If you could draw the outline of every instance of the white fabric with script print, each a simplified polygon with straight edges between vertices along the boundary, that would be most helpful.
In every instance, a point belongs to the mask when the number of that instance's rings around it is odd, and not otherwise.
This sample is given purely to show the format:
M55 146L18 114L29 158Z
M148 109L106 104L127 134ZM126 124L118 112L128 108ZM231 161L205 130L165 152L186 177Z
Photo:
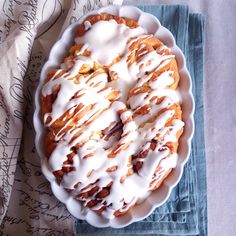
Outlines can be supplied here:
M0 2L0 69L1 73L0 80L0 221L1 225L0 230L0 235L74 235L74 219L60 202L53 195L48 182L41 173L40 161L35 151L34 144L34 131L32 123L32 118L34 110L34 93L38 83L40 71L48 55L50 49L60 33L71 23L75 21L82 15L91 10L113 3L111 0L5 0ZM123 1L115 1L116 4L121 4Z

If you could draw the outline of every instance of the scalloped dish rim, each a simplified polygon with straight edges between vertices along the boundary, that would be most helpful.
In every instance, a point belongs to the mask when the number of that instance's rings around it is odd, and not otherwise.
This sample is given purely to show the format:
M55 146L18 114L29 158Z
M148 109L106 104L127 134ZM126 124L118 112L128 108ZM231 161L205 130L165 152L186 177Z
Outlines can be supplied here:
M133 6L120 6L110 5L88 13L82 17L76 22L68 26L59 39L56 41L51 50L47 61L44 65L41 71L40 80L35 95L35 110L33 119L34 127L36 132L35 143L37 152L41 160L41 167L44 175L50 183L53 193L59 200L65 204L69 212L76 218L85 220L94 227L105 227L122 228L134 222L140 221L150 215L154 209L166 202L173 188L177 185L181 178L184 166L190 156L191 142L194 131L194 121L193 117L195 106L192 91L192 84L189 72L187 70L185 58L182 52L178 47L172 34L164 27L160 23L156 17L148 13L144 12L138 8ZM138 18L140 25L146 29L149 28L148 32L149 34L154 24L156 27L155 33L159 39L161 39L164 44L171 48L171 52L175 55L179 70L180 78L180 85L179 86L182 103L181 104L183 115L183 120L185 123L184 132L179 140L180 144L177 152L178 156L177 165L163 181L159 188L150 193L150 195L122 216L111 219L106 219L89 209L85 214L82 210L81 204L71 196L61 187L57 184L56 180L49 167L43 151L43 138L45 129L41 121L40 112L40 94L44 81L45 76L50 69L60 65L60 61L68 50L67 50L74 40L73 33L77 25L81 23L90 14L108 13L120 16L129 17L136 20L134 17L135 13ZM186 86L188 88L181 88Z

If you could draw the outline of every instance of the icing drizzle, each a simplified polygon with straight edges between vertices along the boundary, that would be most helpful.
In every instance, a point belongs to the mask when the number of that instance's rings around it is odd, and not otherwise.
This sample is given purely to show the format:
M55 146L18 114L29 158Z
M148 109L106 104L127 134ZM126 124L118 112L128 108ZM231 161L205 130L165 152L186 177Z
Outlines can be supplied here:
M184 124L180 119L174 119L169 126L165 125L175 114L175 110L170 108L179 101L177 92L167 88L174 83L173 70L164 71L153 79L154 72L169 64L174 55L163 55L156 50L148 51L145 44L141 44L130 52L130 47L138 40L151 37L145 33L143 28L139 27L132 29L123 24L117 24L115 20L108 21L100 21L92 25L86 20L85 27L88 31L82 36L75 39L76 44L83 44L82 48L72 60L62 64L54 75L44 86L42 90L42 97L50 96L57 89L57 95L50 111L44 115L44 123L50 130L54 130L58 120L64 121L55 134L56 147L50 155L49 162L52 171L58 171L65 167L73 168L62 176L60 183L62 187L72 190L71 194L85 206L89 206L92 210L102 210L103 217L112 218L116 211L124 211L139 199L145 197L155 184L163 177L167 170L175 167L177 159L177 154L171 152L166 143L171 142L177 142L177 134L182 128ZM100 68L88 74L81 74L80 71L84 64L93 69L95 62L102 67L109 67L108 72ZM137 61L130 62L129 57L135 51L141 58ZM148 85L150 90L134 93L145 85ZM90 56L83 56L84 49L90 51ZM143 114L139 113L139 109L149 107ZM73 151L72 161L68 164L68 157ZM163 98L158 104L156 98ZM114 63L113 61L116 57L120 59ZM108 73L113 78L110 82Z

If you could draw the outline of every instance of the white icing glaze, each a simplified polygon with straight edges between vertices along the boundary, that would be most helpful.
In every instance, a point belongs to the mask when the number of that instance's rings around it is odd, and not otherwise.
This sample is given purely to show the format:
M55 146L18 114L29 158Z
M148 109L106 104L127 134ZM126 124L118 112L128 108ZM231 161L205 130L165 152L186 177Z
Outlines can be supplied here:
M91 28L91 23L88 21L86 21L84 22L85 30L86 31Z
M59 170L63 167L73 167L72 171L63 175L60 184L64 188L72 190L71 194L82 202L85 207L92 200L97 199L100 203L93 205L92 210L99 210L103 205L107 208L101 213L108 218L112 218L117 210L124 211L131 205L147 196L150 189L150 183L159 180L165 171L175 167L177 158L177 153L171 154L166 142L177 142L177 132L182 129L184 123L180 120L173 120L172 125L166 126L166 122L174 116L176 110L168 109L161 113L163 109L169 108L180 100L177 92L167 88L174 83L173 71L166 71L154 78L153 72L159 70L170 62L173 55L162 55L157 52L168 48L164 45L156 51L147 51L144 43L135 49L139 56L139 61L132 62L129 66L129 56L135 51L130 51L130 46L138 40L150 37L141 27L131 29L122 24L118 24L114 20L100 21L92 25L88 20L84 24L86 31L84 35L75 39L76 43L83 44L82 49L77 54L73 60L65 62L49 81L43 86L42 93L43 97L50 96L57 88L58 92L51 110L44 117L45 126L51 127L60 119L65 123L55 135L55 139L58 143L49 158L49 164L53 172ZM95 61L101 65L109 65L118 55L121 59L109 67L109 72L113 80L109 83L107 73L100 68L89 75L80 74L81 68L85 65L92 69ZM96 194L110 184L108 196L99 199ZM151 91L135 93L131 97L130 92L138 90L147 84ZM72 164L63 164L68 159L67 155L76 149ZM98 190L90 196L83 197L83 194L91 190L97 185ZM119 91L116 101L109 100L109 95ZM149 106L146 114L140 115L137 110ZM140 161L143 167L134 172L134 167ZM90 58L82 55L85 49L91 52ZM146 150L147 153L145 157L137 155ZM162 172L155 172L158 165L162 168ZM157 104L155 97L164 99ZM151 148L152 142L156 144L155 148ZM126 175L130 169L133 173Z
M87 44L89 49L92 53L91 58L100 64L105 65L109 65L114 58L123 54L126 47L127 40L131 38L142 34L145 32L143 28L139 27L131 29L126 26L122 24L117 24L115 20L111 20L107 21L99 21L94 24L86 34L82 37L77 37L75 40L76 43L81 44Z

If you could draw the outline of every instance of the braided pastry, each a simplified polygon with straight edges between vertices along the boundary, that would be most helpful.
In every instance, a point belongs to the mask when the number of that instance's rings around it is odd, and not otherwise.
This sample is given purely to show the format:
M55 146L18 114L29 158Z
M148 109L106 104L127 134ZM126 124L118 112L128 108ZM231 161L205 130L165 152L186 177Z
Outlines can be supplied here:
M174 56L166 46L156 37L148 34L133 20L108 14L91 15L77 28L75 42L59 69L52 70L47 77L41 93L41 109L44 124L46 128L45 145L45 153L50 167L61 187L65 188L85 209L89 208L107 218L115 217L123 214L140 200L145 197L152 191L158 188L162 182L176 165L178 144L178 139L182 133L184 124L181 118L181 110L177 88L179 80L177 64Z

